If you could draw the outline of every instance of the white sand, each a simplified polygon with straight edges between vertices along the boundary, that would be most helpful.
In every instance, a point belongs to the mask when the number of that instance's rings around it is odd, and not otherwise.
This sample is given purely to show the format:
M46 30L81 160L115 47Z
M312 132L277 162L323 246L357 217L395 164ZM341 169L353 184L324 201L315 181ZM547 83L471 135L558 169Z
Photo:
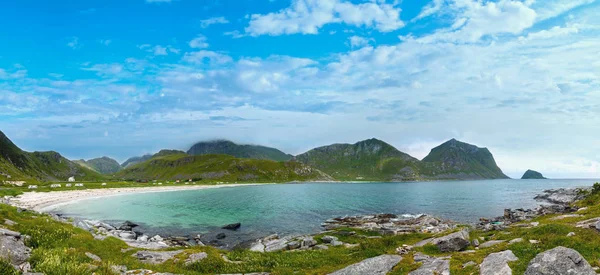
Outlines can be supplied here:
M15 206L41 212L49 211L58 206L76 202L81 200L105 197L109 196L124 195L138 193L163 192L189 190L195 190L244 186L263 185L261 184L225 184L221 185L205 185L183 186L138 187L116 188L63 191L41 192L27 192L12 199L10 203Z

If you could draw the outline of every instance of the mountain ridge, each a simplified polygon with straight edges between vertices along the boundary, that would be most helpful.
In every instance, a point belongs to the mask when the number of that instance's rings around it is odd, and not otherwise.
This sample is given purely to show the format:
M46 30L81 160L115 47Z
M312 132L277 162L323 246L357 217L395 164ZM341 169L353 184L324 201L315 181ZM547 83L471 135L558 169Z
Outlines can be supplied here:
M202 141L195 143L187 152L187 154L192 155L220 154L229 155L239 158L246 158L267 160L280 161L289 161L293 156L285 153L275 148L260 145L238 144L228 140L222 139L215 139L217 140Z

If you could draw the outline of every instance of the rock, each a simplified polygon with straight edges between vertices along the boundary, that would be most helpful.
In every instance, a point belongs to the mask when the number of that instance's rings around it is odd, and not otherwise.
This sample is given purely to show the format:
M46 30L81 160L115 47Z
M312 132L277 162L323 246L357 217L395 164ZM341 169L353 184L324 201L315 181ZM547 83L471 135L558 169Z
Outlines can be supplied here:
M344 245L344 243L340 241L335 240L330 243L332 247L333 246L340 246Z
M258 241L250 245L250 247L249 250L255 252L265 252L265 245L261 242L263 241Z
M315 245L313 248L316 250L326 250L330 248L326 245L320 244L319 245Z
M586 189L580 188L569 188L567 189L563 188L558 189L554 189L548 190L543 191L543 194L539 194L533 198L538 201L547 202L553 204L558 204L567 205L577 200L583 199L585 196L585 192L581 192Z
M400 255L405 255L411 252L413 248L413 246L408 245L404 244L400 247L396 248L396 253Z
M582 215L576 214L565 214L563 215L562 215L551 218L551 220L560 220L568 218L582 217Z
M473 261L470 261L462 265L463 270L465 268L466 268L470 266L473 266L477 264Z
M428 238L430 239L426 239L418 242L413 246L416 247L421 247L428 244L433 243L431 242L435 239L433 238Z
M321 238L321 240L325 243L332 243L333 241L337 241L338 239L339 238L332 236L326 235Z
M4 222L6 225L12 226L17 224L17 223L11 220L7 219L5 219Z
M537 227L539 224L539 222L532 222L529 224L533 227Z
M122 232L118 234L119 237L126 240L136 240L136 234L133 232Z
M349 266L343 269L331 273L331 275L384 275L391 271L397 264L401 261L402 257L397 255L382 255L376 257L367 259L355 264Z
M199 252L201 253L196 253L189 255L185 262L186 266L187 265L198 262L208 257L208 254L205 252Z
M300 248L301 247L301 243L297 241L294 241L287 243L287 249L291 250Z
M272 240L265 243L265 252L272 252L279 251L287 249L287 241L282 239L274 239L276 240Z
M118 274L122 274L126 272L127 271L127 267L123 265L111 265L110 268L112 272Z
M509 245L512 244L521 242L525 241L521 238L517 238L513 239L509 241Z
M528 241L532 244L537 244L541 242L538 240L530 240Z
M89 252L86 252L85 255L89 258L95 261L96 261L100 262L101 260L102 259L98 256Z
M139 251L132 255L134 257L141 261L141 262L151 264L161 264L173 258L178 254L183 252L183 250L179 250L175 251Z
M130 231L135 227L139 226L139 225L129 221L126 221L122 223L117 229L126 231Z
M19 269L19 266L24 264L30 259L31 249L27 247L24 243L20 233L12 231L5 229L0 229L0 258L6 259L8 261L16 268Z
M595 275L596 273L587 261L576 251L572 249L559 246L553 249L540 253L532 260L530 262L524 274L527 275L565 275L569 274L586 275Z
M569 232L567 235L567 237L571 237L576 235L575 232Z
M138 236L137 241L143 242L147 242L149 239L150 238L146 235L143 235L139 237Z
M152 239L151 237L149 241L154 242L160 242L164 240L160 235L156 235L152 237Z
M463 230L435 239L431 242L439 248L441 252L453 252L462 250L467 247L470 243L468 230L464 229Z
M222 233L218 233L215 237L217 239L222 239L226 238L226 234Z
M518 259L510 249L505 251L490 254L485 258L480 266L480 275L512 275L512 271L507 262L517 261Z
M431 257L424 255L416 255L422 253L416 253L415 256L415 262L422 262L423 264L417 269L407 274L410 275L450 275L450 261L447 259L437 258Z
M502 243L506 241L504 240L492 240L487 242L486 242L480 245L479 247L482 248L486 248Z
M233 230L235 231L236 230L240 228L241 227L241 223L232 223L234 224L229 224L222 227L222 229Z
M312 247L316 245L317 245L317 241L315 240L311 237L307 237L302 240L302 247Z

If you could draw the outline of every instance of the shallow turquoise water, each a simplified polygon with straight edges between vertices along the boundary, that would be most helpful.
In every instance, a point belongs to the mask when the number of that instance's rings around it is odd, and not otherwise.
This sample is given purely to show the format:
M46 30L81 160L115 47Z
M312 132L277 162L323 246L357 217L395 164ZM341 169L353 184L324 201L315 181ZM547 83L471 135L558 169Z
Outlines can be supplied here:
M310 233L319 231L321 222L334 216L377 213L415 214L426 213L463 222L475 222L481 217L501 216L504 208L532 208L539 204L532 199L537 194L546 189L565 187L591 186L596 180L485 180L481 181L458 181L379 183L313 183L248 186L202 190L133 194L86 200L58 207L55 211L71 216L114 222L128 220L141 224L141 231L149 233L184 235L208 232L228 223L241 222L243 227L232 235L241 240L249 239L273 233L288 234Z

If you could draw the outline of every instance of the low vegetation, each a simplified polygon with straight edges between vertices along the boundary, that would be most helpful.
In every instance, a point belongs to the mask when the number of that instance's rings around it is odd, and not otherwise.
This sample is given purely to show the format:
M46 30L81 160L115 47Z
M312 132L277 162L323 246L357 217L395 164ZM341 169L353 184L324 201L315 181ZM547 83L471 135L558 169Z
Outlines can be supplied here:
M48 216L26 211L18 211L13 207L1 204L0 209L0 219L10 219L18 224L3 226L30 236L26 244L33 249L31 261L33 267L36 271L51 275L56 274L90 274L93 270L97 274L112 274L111 265L124 265L131 269L143 269L180 274L211 274L267 271L273 274L326 274L361 260L383 254L394 254L396 248L404 244L412 244L432 236L428 234L413 234L367 238L379 234L352 229L343 229L327 234L336 236L345 243L360 244L356 248L332 247L327 250L312 250L308 251L261 253L244 250L224 251L209 247L194 247L185 249L185 253L177 257L183 259L190 253L206 252L208 257L200 262L185 266L184 261L171 260L159 265L144 264L131 256L136 250L121 251L128 247L123 241L111 237L104 240L97 240L88 232L68 224L55 221ZM505 230L484 232L477 230L471 232L471 239L478 239L482 242L493 240L506 240L506 242L487 248L468 247L474 253L442 253L433 244L415 248L397 265L390 274L405 274L418 268L420 264L413 261L412 253L420 252L433 256L451 256L450 266L452 274L478 274L478 266L488 254L509 249L520 259L509 264L515 274L523 274L528 264L537 254L558 246L563 246L575 249L593 266L600 267L600 234L596 229L574 227L578 221L600 217L600 184L597 184L586 199L578 202L578 206L587 208L578 212L581 216L556 219L557 215L550 215L537 218L533 222L539 222L538 226L527 228L515 226ZM0 274L11 274L12 268L5 262L0 261ZM84 255L88 251L100 257L103 262L95 262ZM355 231L357 235L339 234L339 231ZM508 240L523 238L522 242L509 244ZM474 261L477 265L462 268L468 261ZM232 262L224 260L223 254ZM566 236L571 232L575 232L573 236ZM528 240L538 240L533 244ZM314 238L319 241L320 236Z

